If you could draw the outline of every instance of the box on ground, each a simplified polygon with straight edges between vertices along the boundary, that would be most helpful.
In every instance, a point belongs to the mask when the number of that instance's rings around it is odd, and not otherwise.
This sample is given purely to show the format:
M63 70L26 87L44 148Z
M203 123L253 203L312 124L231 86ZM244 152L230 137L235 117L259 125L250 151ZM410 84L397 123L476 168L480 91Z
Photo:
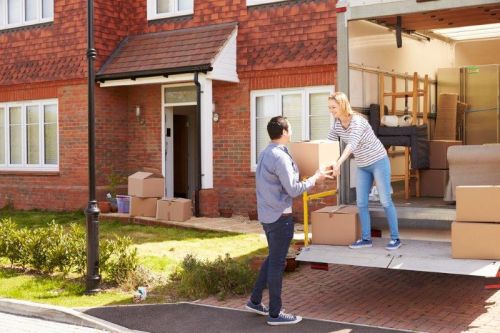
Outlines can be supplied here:
M470 222L500 222L500 186L456 186L456 217L457 221ZM498 241L500 244L500 235L499 235ZM480 242L480 237L476 239Z
M448 170L428 169L421 169L420 172L420 195L426 197L438 197L443 198L446 186L448 181L449 172Z
M133 174L128 177L128 195L132 196L141 197L164 197L164 192L165 184L164 177L160 174L149 172L144 171L140 171Z
M291 156L292 156L294 161L297 164L301 177L310 177L321 167L331 166L340 156L340 149L338 141L316 140L311 141L293 142L289 144Z
M500 224L496 223L484 223L452 222L452 257L459 259L488 259L493 260L500 259Z
M329 206L315 211L311 213L312 233L312 244L337 245L348 245L360 238L361 232L358 217L358 211L356 206Z
M448 169L449 167L447 157L447 151L450 146L458 145L462 145L462 141L452 140L429 140L429 169Z
M131 196L130 201L130 216L134 216L155 217L156 215L156 207L158 198L143 198Z
M183 198L165 198L158 200L157 205L156 218L160 220L167 220L183 222L191 218L192 216L192 204L191 200Z

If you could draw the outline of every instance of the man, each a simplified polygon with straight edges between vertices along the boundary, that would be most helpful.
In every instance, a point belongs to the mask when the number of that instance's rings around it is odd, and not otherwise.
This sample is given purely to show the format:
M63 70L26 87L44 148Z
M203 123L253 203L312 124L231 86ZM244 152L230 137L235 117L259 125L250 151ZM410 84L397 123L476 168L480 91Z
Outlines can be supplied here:
M302 317L281 312L281 299L282 279L287 254L294 232L294 223L292 217L292 200L314 186L317 181L321 181L326 177L326 173L319 170L311 177L304 181L299 181L299 172L285 145L290 142L292 131L290 124L284 117L278 116L271 119L266 128L272 141L259 156L256 172L256 185L258 216L266 235L269 250L269 254L262 265L250 299L246 305L247 309L262 315L267 315L267 324L272 325L294 324L301 321ZM262 302L262 294L267 284L269 291L269 310Z

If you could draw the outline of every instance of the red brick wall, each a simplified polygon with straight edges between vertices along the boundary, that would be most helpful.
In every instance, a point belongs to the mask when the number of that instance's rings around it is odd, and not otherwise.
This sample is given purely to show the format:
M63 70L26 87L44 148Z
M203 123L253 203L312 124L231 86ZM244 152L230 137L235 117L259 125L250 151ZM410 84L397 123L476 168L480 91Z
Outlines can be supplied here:
M0 30L0 91L4 89L2 85L25 83L42 82L82 78L86 76L86 2L77 0L68 0L64 1L54 1L54 22L40 25L22 27L10 30Z
M29 209L34 208L54 210L72 210L86 206L87 199L87 171L87 85L81 84L56 85L56 84L45 85L41 88L35 86L18 86L8 89L2 89L0 95L0 101L24 100L28 97L39 99L57 98L59 103L59 173L50 175L43 173L32 173L26 174L11 172L0 172L0 207L9 203L18 209Z

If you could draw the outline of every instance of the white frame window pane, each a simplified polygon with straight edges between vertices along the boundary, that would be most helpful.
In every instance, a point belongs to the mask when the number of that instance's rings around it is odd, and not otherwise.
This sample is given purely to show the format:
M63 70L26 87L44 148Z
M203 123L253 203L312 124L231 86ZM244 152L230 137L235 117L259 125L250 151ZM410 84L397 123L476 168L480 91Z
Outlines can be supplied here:
M5 127L6 129L5 122L6 116L4 107L0 107L0 164L5 164L6 162L5 154L6 138L5 136L6 132Z
M255 97L255 113L256 117L255 122L256 126L255 147L255 160L257 161L259 155L265 148L269 143L270 139L269 135L267 131L267 125L270 119L275 116L281 115L281 113L277 106L277 95L262 95Z
M26 134L27 156L27 164L40 164L40 114L38 105L30 105L26 107Z
M303 97L303 93L287 93L282 95L281 99L282 103L282 115L287 118L291 126L292 130L292 141L301 141L303 136Z
M159 14L171 13L173 11L172 8L173 0L156 0L156 13Z
M38 17L37 8L39 1L40 0L24 0L24 9L25 7L24 13L24 17L25 21L32 21L37 19Z
M177 7L179 12L188 11L192 11L193 9L193 0L177 0Z
M8 14L7 23L10 24L20 24L22 21L22 0L7 0L7 10Z
M22 106L13 106L9 108L9 145L10 159L9 157L10 164L22 164L23 149L22 130Z
M54 0L42 0L42 19L46 19L53 18L54 14Z
M309 122L310 130L310 140L326 140L328 135L329 130L331 121L330 120L331 118L328 109L328 100L329 92L319 92L317 93L310 93L309 98L309 114L310 118Z
M58 161L57 129L57 105L53 104L48 105L44 105L44 163L47 165L57 165Z

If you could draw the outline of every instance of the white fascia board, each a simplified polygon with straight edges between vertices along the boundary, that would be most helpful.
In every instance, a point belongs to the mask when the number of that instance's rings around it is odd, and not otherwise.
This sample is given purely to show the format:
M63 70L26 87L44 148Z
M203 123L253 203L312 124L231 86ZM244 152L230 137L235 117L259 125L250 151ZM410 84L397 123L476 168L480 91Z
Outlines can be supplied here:
M213 70L208 73L207 77L208 79L239 83L239 78L237 72L237 26L222 48L216 56L212 61L213 66Z
M136 78L135 80L130 79L108 80L99 83L102 88L108 87L127 86L139 85L150 84L163 84L183 82L193 82L193 73L187 73L187 74L183 74L169 75L168 77L160 76L156 76L140 78Z

